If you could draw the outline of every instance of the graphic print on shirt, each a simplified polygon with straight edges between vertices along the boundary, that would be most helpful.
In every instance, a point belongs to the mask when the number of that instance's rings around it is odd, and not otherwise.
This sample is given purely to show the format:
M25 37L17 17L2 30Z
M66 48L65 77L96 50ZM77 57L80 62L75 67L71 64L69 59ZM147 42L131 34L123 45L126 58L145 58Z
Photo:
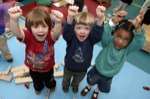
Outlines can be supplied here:
M54 50L52 46L49 47L48 45L48 41L45 40L43 48L41 52L37 53L36 54L31 51L27 54L27 59L29 64L32 64L34 68L36 68L40 69L45 68L43 67L47 65L47 64L50 60L51 56L53 56L54 52L53 54L54 51L52 50Z
M74 54L73 57L72 57L75 62L79 63L83 63L84 61L83 52L81 48L82 47L80 47L76 49Z

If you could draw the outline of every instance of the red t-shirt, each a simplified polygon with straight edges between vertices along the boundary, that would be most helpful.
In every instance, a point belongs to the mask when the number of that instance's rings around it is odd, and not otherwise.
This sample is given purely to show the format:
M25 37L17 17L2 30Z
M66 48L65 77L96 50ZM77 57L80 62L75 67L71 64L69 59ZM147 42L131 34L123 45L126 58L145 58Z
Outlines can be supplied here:
M53 69L54 63L55 65L54 58L54 45L55 41L53 41L50 33L48 33L48 36L47 36L45 41L41 42L38 42L32 34L32 33L26 30L24 30L25 35L24 42L26 46L25 52L26 50L25 57L25 63L32 71L43 72L47 72L52 69Z

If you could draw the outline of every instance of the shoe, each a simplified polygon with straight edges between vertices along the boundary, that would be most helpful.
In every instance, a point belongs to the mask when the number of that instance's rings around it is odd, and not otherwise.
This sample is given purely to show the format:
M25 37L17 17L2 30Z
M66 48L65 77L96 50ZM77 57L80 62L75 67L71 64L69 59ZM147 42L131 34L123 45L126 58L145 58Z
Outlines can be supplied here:
M98 96L99 92L94 91L92 95L91 99L98 99Z
M57 80L53 79L50 81L50 85L49 89L51 90L55 90L56 86L56 81Z
M87 86L81 91L81 95L84 96L92 89L87 87L89 86Z
M77 86L73 86L72 89L73 93L77 93L78 91L78 87Z
M13 62L13 58L11 58L9 59L5 60L10 63Z
M35 90L36 95L40 95L41 91L39 91Z
M143 89L149 91L150 91L150 87L146 86L143 86Z
M67 93L69 90L69 86L63 86L62 88L65 93Z

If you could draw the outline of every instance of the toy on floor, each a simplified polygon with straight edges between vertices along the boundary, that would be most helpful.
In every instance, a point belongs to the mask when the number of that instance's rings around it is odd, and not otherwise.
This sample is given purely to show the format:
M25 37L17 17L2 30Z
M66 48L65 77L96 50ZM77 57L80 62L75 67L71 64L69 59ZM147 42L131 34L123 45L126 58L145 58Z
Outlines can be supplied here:
M16 84L24 84L24 85L28 90L30 88L30 84L32 81L32 80L29 74L29 70L28 67L23 64L23 65L15 67L13 67L10 71L12 72L13 76L14 79ZM63 65L63 63L59 64L55 64L54 69L54 76L57 77L62 77L64 73L62 72L64 71L59 71L59 69L58 71L59 67Z
M11 81L13 78L11 74L10 73L11 66L10 65L6 71L4 71L0 72L0 80L7 81L7 82L11 82Z

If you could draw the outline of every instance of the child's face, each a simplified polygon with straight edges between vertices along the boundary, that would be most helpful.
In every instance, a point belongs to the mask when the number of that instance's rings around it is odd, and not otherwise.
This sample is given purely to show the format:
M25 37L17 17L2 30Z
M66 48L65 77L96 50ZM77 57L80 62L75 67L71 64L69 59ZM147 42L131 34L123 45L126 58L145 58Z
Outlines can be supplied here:
M126 48L124 47L128 46L129 40L130 42L131 37L130 33L122 29L118 29L114 34L114 44L117 49Z
M74 29L78 40L81 42L85 41L89 35L91 28L89 25L80 24L76 24Z
M47 36L49 28L47 24L41 24L37 25L33 25L31 26L31 30L33 35L36 39L36 40L41 42L44 41Z

